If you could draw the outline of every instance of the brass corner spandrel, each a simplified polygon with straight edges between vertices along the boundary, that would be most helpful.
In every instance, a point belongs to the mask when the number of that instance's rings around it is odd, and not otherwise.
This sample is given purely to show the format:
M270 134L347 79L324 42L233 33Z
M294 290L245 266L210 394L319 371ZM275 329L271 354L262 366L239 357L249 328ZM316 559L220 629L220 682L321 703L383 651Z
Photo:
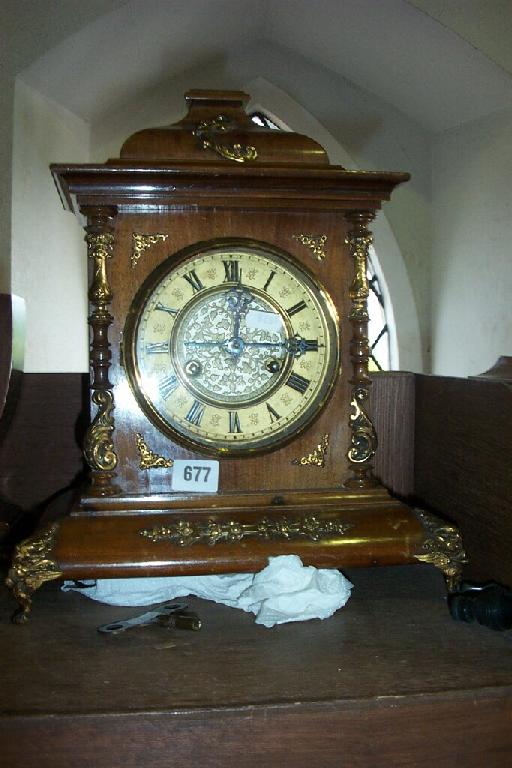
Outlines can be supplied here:
M329 434L325 433L320 442L313 451L299 458L295 458L290 462L294 465L302 466L313 466L321 468L325 468L325 458L329 443Z
M152 451L145 441L141 433L136 433L136 443L140 458L139 465L139 469L164 468L171 468L174 463L173 459L164 457Z
M303 245L309 248L318 261L321 261L326 258L325 246L327 241L327 235L313 235L302 233L294 234L292 237Z
M153 245L159 242L165 242L169 238L167 234L158 233L152 234L133 232L132 235L132 247L130 261L132 270L136 267L143 252L148 249Z

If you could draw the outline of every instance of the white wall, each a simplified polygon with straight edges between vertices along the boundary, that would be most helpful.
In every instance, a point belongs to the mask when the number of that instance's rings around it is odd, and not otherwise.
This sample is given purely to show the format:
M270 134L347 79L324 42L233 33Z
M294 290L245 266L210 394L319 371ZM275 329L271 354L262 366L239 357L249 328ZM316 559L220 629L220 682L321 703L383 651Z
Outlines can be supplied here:
M12 291L26 301L26 337L25 372L76 372L88 370L88 347L86 274L87 268L83 232L72 215L64 211L48 168L50 162L87 162L89 155L89 129L85 123L60 106L48 100L19 80L15 88L13 160L12 221Z
M11 289L11 192L12 170L12 156L11 147L13 123L12 116L14 97L14 86L11 78L7 75L2 74L0 69L0 134L2 138L0 142L0 292L9 293ZM0 67L2 63L0 59Z
M127 0L65 0L45 0L41 2L21 2L17 0L1 0L0 46L0 255L0 290L6 292L11 291L11 241L12 143L15 82L17 76L44 53L99 16L125 4ZM59 79L65 79L66 62L60 64Z
M512 355L512 110L508 110L447 132L436 141L433 153L433 214L432 299L433 303L432 346L433 374L463 376L475 375L489 369L500 355Z

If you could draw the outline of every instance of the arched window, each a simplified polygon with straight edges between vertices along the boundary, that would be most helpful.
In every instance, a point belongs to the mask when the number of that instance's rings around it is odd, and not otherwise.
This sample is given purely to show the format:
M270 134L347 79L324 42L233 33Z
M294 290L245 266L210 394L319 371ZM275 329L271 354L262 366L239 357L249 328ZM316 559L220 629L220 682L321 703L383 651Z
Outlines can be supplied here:
M260 111L256 111L249 114L254 123L259 126L270 129L280 130L281 128L266 115Z
M381 288L379 276L374 264L377 258L374 249L371 249L368 261L368 269L367 273L369 286L368 307L369 318L368 333L370 348L370 355L369 370L389 370L391 366L390 355L390 330L387 315L384 294Z
M390 329L392 325L388 320L389 308L381 284L382 278L378 264L378 259L374 249L371 249L370 257L368 263L368 276L369 290L368 305L369 319L368 332L370 347L370 356L369 367L370 371L389 370L391 366L390 339ZM254 123L258 126L274 130L291 130L282 124L280 125L259 109L249 114Z

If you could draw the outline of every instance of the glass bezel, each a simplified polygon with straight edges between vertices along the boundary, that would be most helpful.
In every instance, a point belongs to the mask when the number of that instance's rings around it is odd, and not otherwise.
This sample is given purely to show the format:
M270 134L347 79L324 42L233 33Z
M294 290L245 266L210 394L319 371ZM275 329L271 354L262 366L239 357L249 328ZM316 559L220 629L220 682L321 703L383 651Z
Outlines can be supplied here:
M339 373L340 349L337 312L329 294L310 271L285 251L265 242L240 238L223 238L199 242L172 254L154 269L141 286L134 297L127 316L123 333L124 362L130 386L139 406L154 426L162 433L176 442L194 450L212 455L244 456L272 450L281 446L307 428L325 405L331 394ZM251 439L232 441L208 438L189 432L166 418L145 390L137 356L137 341L139 325L153 294L164 280L187 262L222 250L229 251L244 250L279 264L307 289L319 310L328 343L327 361L317 390L300 414L281 428L275 427L265 436ZM239 409L247 406L237 405ZM272 396L267 394L264 399Z

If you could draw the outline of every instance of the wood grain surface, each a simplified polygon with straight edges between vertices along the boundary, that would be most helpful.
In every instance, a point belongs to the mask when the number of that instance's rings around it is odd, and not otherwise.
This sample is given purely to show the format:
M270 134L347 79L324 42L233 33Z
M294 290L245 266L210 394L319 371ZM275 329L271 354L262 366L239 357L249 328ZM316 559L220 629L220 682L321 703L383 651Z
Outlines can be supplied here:
M374 462L374 471L377 478L393 493L405 499L411 498L414 493L414 459L415 409L415 377L413 373L398 371L372 373L371 404L371 412L379 443Z
M17 505L36 518L43 512L48 503L58 503L58 495L75 480L82 470L82 454L80 446L88 417L88 392L85 377L80 374L24 374L19 383L16 400L4 415L0 424L0 493L4 503ZM69 494L66 503L62 508L62 513L71 506Z
M479 581L496 580L512 588L512 390L511 385L488 379L464 379L416 376L415 441L415 493L419 502L441 512L458 524L462 534L469 561L464 575Z
M98 625L136 614L143 609L112 607L95 603L79 595L58 593L53 584L42 589L35 619L22 629L7 622L12 605L5 597L0 604L0 650L4 663L0 725L1 765L47 768L94 766L98 768L172 766L338 766L376 768L381 766L504 767L512 742L512 659L507 636L477 626L453 623L448 614L441 575L420 565L394 568L360 569L347 573L355 587L347 606L329 620L283 625L270 630L255 625L252 615L196 599L189 601L204 622L200 633L171 631L155 626L109 637L95 632Z
M373 375L373 415L378 430L379 444L375 465L378 476L389 489L428 508L455 521L462 530L470 561L465 570L469 577L482 580L495 579L512 586L511 464L512 397L507 384L479 379L468 380L431 377L389 372ZM84 404L88 398L85 376L78 374L24 374L16 406L0 421L0 484L3 509L24 510L37 519L46 508L54 515L64 513L70 508L72 491L60 493L77 479L82 469L80 443L85 427ZM410 416L416 396L415 420ZM411 476L414 456L414 484Z
M291 253L299 265L312 272L331 295L339 315L341 342L341 373L326 406L310 426L282 447L258 456L246 456L242 459L221 457L219 499L225 493L238 490L248 491L329 488L337 487L350 474L345 455L350 443L348 423L351 366L349 344L351 333L348 321L350 302L346 287L351 278L352 263L344 248L345 230L341 217L325 214L305 215L293 213L271 212L266 213L218 211L206 213L200 209L195 211L175 211L172 216L121 214L116 217L116 246L110 269L110 278L114 296L110 310L114 318L109 332L112 348L112 363L109 375L113 384L116 452L119 458L115 482L122 490L122 495L170 492L172 474L164 469L140 471L135 435L140 432L148 444L157 454L176 459L204 458L204 453L189 449L157 430L142 412L126 383L126 374L120 354L120 341L123 336L126 318L135 295L142 284L166 258L173 263L179 262L183 249L196 243L225 237L259 239L263 232L266 241ZM320 263L316 261L309 250L292 237L299 231L326 233L329 245L329 258ZM156 232L168 234L168 238L145 251L134 270L129 267L133 232ZM321 469L293 464L293 460L308 454L319 444L325 433L329 434L331 449L327 451L325 468ZM347 414L344 419L336 418L339 413Z
M33 510L74 481L83 469L81 446L86 426L89 396L87 375L83 374L34 374L23 374L16 401L0 421L0 486L3 497L27 511ZM414 374L387 372L372 375L372 414L378 431L379 443L375 464L376 473L386 487L404 497L412 495L413 483L411 465L413 453L410 447L413 427L411 415Z

